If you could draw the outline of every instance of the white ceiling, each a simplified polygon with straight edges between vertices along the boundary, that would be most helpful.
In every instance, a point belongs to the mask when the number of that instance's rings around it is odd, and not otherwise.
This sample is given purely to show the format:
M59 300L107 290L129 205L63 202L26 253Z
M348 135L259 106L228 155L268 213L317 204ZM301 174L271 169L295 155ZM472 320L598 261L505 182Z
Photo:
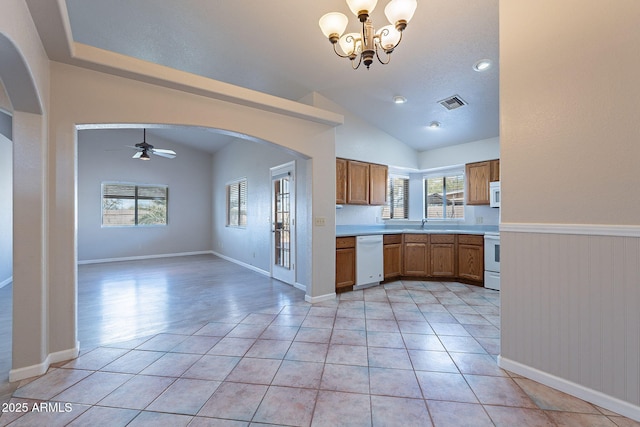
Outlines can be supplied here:
M418 8L389 64L373 63L370 70L362 67L354 72L348 60L337 57L318 27L318 19L327 12L340 11L348 15L350 20L347 31L356 31L358 27L344 0L272 0L268 1L250 0L66 0L74 41L105 49L292 100L298 100L312 91L316 91L416 150L420 151L494 137L499 135L498 72L498 0L418 0ZM205 131L183 129L157 129L166 138L205 147L210 145L201 141L212 137L223 144L232 138ZM436 102L452 95L460 95L469 105L449 111ZM386 1L381 0L372 15L374 25L378 28L387 24L383 11ZM480 74L472 69L473 63L482 58L492 59L494 66L488 71ZM397 106L392 101L393 95L404 95L409 101ZM430 130L425 127L433 120L443 123L439 130Z

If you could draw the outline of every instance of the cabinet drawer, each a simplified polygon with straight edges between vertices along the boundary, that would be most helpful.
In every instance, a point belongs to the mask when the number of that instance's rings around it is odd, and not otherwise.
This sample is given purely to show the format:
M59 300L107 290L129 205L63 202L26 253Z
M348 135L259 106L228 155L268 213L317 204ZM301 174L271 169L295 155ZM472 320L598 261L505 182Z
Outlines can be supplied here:
M401 243L402 239L402 235L398 234L394 235L384 235L383 238L383 244L396 244Z
M349 248L354 248L355 246L355 237L337 237L336 240L336 249Z
M458 243L460 244L477 245L482 246L484 243L484 237L481 235L466 235L460 234L462 235L458 235Z
M432 234L430 237L430 243L434 244L441 243L454 243L455 241L455 235L439 234Z
M411 242L428 243L429 241L429 235L427 234L405 234L404 237L404 241L407 242Z

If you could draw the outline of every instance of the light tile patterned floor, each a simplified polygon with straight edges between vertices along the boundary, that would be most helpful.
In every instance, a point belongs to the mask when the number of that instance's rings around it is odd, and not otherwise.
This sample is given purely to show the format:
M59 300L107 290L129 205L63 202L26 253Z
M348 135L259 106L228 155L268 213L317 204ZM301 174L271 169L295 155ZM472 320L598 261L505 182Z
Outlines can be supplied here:
M30 408L40 402L61 403L42 412L5 413L0 416L0 426L244 426L260 424L318 426L621 426L640 424L497 367L496 356L499 352L499 293L482 288L455 283L404 281L340 295L337 300L314 305L301 303L171 331L142 339L106 345L82 353L78 359L53 367L45 376L21 382L10 403L15 408L24 403Z

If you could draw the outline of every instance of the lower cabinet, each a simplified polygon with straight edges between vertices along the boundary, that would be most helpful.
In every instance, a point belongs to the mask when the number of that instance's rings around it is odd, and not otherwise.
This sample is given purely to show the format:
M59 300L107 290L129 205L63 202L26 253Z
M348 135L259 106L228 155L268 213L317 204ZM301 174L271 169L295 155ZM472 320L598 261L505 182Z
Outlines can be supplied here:
M484 239L483 235L449 234L391 234L383 236L384 280L391 280L402 277L406 277L460 280L464 282L482 285L484 280ZM336 237L336 293L352 290L356 279L356 237Z
M484 240L483 236L475 235L458 235L458 267L459 265L458 277L475 282L483 282L484 278Z
M385 280L401 277L402 273L402 237L401 233L396 235L383 235L384 276Z
M430 265L429 252L429 234L404 234L403 257L403 276L409 276L424 277L429 276Z
M350 289L355 284L356 266L356 258L355 237L336 237L336 284L335 282L336 292L341 292Z
M430 276L435 277L448 277L453 278L457 276L456 265L456 256L455 235L434 234L430 236L430 255L431 263Z

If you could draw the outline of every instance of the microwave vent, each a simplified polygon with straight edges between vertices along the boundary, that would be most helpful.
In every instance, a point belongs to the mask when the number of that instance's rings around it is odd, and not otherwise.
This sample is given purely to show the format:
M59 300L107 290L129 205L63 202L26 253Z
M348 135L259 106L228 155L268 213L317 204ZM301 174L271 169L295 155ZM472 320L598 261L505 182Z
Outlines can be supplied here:
M447 109L450 110L456 109L463 106L468 104L458 95L455 95L448 98L442 100L437 102L439 103Z

